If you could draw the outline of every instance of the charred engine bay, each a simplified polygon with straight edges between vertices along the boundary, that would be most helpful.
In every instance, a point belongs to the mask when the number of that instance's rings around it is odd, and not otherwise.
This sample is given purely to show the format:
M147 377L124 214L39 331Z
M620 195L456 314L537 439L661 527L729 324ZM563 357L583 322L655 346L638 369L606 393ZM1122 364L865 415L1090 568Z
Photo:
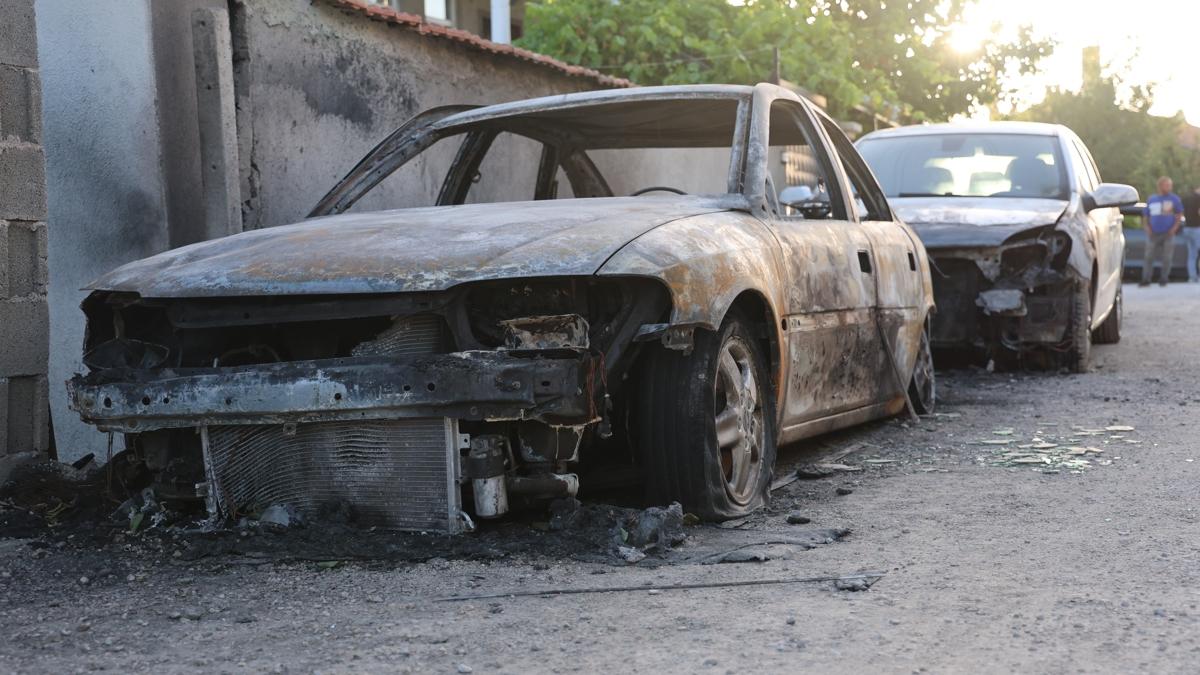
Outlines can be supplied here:
M84 361L90 371L68 383L73 406L86 420L115 435L115 449L127 448L127 462L144 468L158 499L206 511L212 522L229 521L279 505L313 516L331 504L352 504L359 524L399 530L459 531L473 528L475 519L503 516L509 509L574 496L591 475L603 486L634 475L633 455L622 445L622 384L637 355L637 331L664 320L669 306L665 287L643 279L541 278L475 283L440 292L357 296L296 296L152 299L124 293L94 292L83 304L88 326Z
M1021 234L996 247L930 248L936 311L932 325L933 346L941 351L972 351L1007 363L1022 361L1028 365L1055 367L1054 353L1061 350L1070 337L1068 330L1075 289L1085 281L1068 263L1072 243L1067 235L1048 227Z

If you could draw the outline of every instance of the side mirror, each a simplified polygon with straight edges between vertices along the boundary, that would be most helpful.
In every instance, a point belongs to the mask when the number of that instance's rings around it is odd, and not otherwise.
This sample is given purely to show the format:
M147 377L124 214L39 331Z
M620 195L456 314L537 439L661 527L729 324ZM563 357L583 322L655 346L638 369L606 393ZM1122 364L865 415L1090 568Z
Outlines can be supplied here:
M1119 207L1135 204L1139 201L1139 195L1136 189L1128 185L1112 183L1102 183L1094 190L1083 197L1083 204L1086 211L1090 211L1101 208Z
M813 192L811 188L806 185L796 185L787 187L779 193L778 198L781 204L792 207L795 207L806 202L813 200Z
M832 211L832 206L829 200L828 194L824 192L816 193L807 185L788 186L778 194L780 204L796 210L806 219L828 219Z

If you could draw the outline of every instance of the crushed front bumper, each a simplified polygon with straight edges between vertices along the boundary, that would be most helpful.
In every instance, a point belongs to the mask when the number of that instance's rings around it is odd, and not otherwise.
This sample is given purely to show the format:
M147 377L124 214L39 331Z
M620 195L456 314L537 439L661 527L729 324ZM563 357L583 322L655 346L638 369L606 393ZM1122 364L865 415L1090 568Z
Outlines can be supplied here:
M196 486L198 497L204 497L212 519L233 519L272 506L285 507L313 517L339 503L352 510L355 522L387 529L456 532L471 526L461 503L462 453L470 447L470 437L459 433L459 421L536 420L550 424L583 425L596 420L593 386L598 359L577 348L521 351L468 351L439 355L362 357L216 368L108 369L73 378L67 385L72 406L83 419L102 430L145 436L168 434L170 429L195 428L199 435L204 477Z
M441 417L469 420L539 420L557 424L583 424L593 421L595 409L589 383L597 363L589 355L569 350L529 353L470 351L423 357L366 357L215 368L113 369L76 376L67 383L71 406L86 421L104 431L133 433L161 429L215 425L270 424Z

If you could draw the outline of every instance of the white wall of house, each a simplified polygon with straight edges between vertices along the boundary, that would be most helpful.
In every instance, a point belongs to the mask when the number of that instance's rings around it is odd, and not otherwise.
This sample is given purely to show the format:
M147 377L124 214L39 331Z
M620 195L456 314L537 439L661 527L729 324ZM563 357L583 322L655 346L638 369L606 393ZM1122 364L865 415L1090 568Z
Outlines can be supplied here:
M82 369L83 317L79 305L86 293L79 289L115 266L168 249L166 182L163 170L165 144L160 127L160 108L151 35L151 0L108 0L100 4L37 0L36 7L40 65L43 88L43 131L47 173L50 334L49 390L57 450L61 460L72 461L92 451L102 458L107 439L68 410L64 382Z

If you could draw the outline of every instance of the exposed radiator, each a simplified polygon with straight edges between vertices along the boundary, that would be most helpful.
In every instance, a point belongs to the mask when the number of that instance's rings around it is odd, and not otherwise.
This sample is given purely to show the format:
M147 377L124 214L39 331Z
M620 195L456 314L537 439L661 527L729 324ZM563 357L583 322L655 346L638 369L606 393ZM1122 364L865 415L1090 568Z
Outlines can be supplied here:
M391 326L370 340L360 343L352 349L352 356L378 356L382 355L411 356L437 353L441 351L445 341L444 322L440 316L429 314L418 314L397 319Z
M356 523L388 529L457 532L462 529L458 480L459 439L456 420L441 418L370 421L328 422L292 425L248 425L207 427L203 432L210 495L215 496L217 509L226 516L238 516L276 504L292 506L308 517L316 516L325 505L349 504Z

